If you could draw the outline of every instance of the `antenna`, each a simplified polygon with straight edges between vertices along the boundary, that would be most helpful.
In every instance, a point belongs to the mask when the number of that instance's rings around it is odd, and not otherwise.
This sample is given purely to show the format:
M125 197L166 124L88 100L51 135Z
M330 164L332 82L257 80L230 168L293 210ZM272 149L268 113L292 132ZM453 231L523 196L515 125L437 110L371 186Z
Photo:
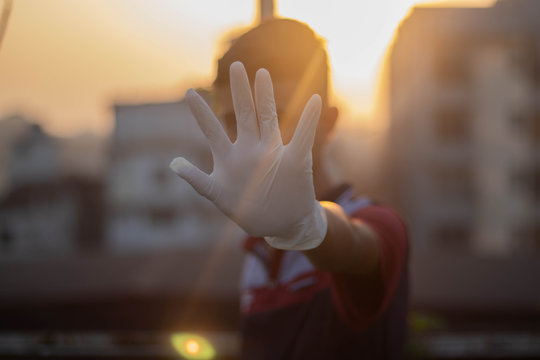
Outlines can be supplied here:
M2 42L6 32L7 26L11 11L13 2L12 0L4 0L4 2L1 15L0 16L0 50L1 48Z
M271 19L275 17L275 4L274 0L259 0L259 22L261 23L266 20Z

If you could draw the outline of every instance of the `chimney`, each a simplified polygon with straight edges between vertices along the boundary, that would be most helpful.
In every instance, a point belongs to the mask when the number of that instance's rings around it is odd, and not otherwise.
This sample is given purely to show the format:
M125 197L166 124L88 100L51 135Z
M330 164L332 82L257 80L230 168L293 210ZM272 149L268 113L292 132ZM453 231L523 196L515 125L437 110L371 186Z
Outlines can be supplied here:
M259 16L260 14L259 22L261 23L264 21L275 17L275 7L274 0L259 0Z

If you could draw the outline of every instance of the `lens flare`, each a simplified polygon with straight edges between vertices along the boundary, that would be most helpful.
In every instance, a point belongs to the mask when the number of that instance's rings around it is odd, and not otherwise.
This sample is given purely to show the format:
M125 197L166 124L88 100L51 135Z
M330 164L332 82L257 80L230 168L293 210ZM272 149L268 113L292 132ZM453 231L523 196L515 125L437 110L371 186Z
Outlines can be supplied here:
M173 346L183 358L187 359L200 360L209 360L214 358L215 354L215 350L211 343L206 339L198 335L189 333L180 333L176 334L171 334L171 342Z
M192 339L185 342L185 348L188 353L192 355L195 355L199 353L200 349L200 343L195 340Z

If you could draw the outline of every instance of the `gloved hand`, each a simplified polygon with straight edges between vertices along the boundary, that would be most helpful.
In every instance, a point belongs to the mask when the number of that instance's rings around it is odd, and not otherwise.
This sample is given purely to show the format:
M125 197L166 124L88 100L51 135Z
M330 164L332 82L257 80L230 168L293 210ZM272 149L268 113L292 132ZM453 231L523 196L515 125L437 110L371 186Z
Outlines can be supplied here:
M325 237L327 225L326 213L315 197L312 169L312 147L321 109L321 98L314 94L305 107L291 142L284 147L281 139L271 79L267 70L261 69L257 72L255 82L255 107L246 71L239 61L230 66L230 83L237 124L237 140L232 144L219 121L205 102L195 91L189 89L186 99L201 129L209 141L214 161L213 172L208 175L180 156L171 162L170 167L199 193L213 202L217 207L250 235L256 237L264 237L271 246L282 249L306 250L317 247Z

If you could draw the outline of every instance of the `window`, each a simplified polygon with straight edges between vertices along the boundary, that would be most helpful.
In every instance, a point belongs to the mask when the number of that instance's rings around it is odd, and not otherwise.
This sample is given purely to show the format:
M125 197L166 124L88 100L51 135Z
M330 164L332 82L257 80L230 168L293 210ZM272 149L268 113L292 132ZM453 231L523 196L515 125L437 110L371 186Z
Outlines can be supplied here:
M466 84L470 77L469 55L468 44L463 41L441 40L440 43L441 46L435 48L433 72L434 70L434 76L437 81L444 84Z
M530 117L525 114L521 112L517 112L510 117L510 122L512 130L517 134L521 136L529 136L529 135L533 129L531 125Z
M534 252L539 253L540 253L540 225L536 224L534 228L533 237L533 246Z
M12 233L6 228L0 230L0 251L7 250L9 250L12 244L14 239Z
M533 117L533 127L532 131L533 133L533 137L537 145L540 144L540 109L537 109Z
M175 219L177 214L176 210L172 208L154 208L149 212L149 216L153 224L158 225L168 225L172 223Z
M154 180L156 184L161 186L165 185L168 179L169 173L164 169L158 169L154 174Z
M438 108L434 114L435 124L435 130L437 139L446 142L461 142L466 140L470 134L470 126L468 117L465 110L457 108Z
M510 181L512 190L529 197L536 203L540 202L540 166L535 169L525 168L514 171L510 176Z
M453 196L472 199L473 194L474 192L472 174L469 167L465 165L434 165L431 171L433 181L437 189L442 195Z
M456 224L446 224L435 227L432 232L432 236L437 245L439 245L445 248L457 250L463 250L467 249L470 243L471 237L471 227L467 224L454 223Z
M535 83L538 89L540 86L540 42L537 42L536 47L535 45L536 51L536 53L534 57L534 77Z
M515 250L518 252L526 254L533 253L540 253L540 225L532 224L529 223L516 226L511 232L512 240Z

